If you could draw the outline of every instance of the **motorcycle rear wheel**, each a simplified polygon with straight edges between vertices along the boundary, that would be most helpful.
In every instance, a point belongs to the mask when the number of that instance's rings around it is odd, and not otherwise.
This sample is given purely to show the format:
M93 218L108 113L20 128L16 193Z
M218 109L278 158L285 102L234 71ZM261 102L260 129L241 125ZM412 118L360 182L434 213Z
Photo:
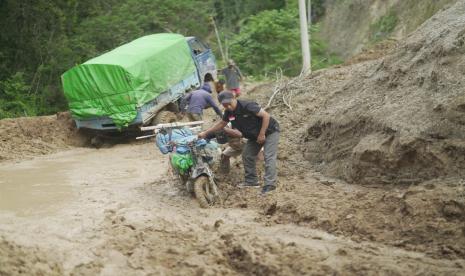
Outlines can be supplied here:
M214 202L211 199L215 198L215 195L211 194L211 193L210 184L209 180L207 176L200 176L195 180L194 185L194 193L201 208L208 208L212 206Z

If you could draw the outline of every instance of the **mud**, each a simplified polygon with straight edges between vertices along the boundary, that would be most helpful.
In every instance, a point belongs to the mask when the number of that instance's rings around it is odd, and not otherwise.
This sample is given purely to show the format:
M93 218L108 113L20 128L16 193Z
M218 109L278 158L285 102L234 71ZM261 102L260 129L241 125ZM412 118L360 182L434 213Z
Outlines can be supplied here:
M286 142L282 147L296 153L289 159L306 161L314 168L328 175L346 180L352 183L375 184L415 184L441 177L465 177L465 143L465 126L463 119L464 94L463 89L465 61L464 54L464 41L465 25L464 20L465 2L459 1L455 6L434 16L383 58L329 70L320 70L286 87L292 110L287 107L281 97L277 97L270 110L281 122ZM273 91L273 86L256 93L265 104Z
M465 180L456 178L439 179L405 187L364 186L352 185L338 179L330 178L308 169L295 169L294 175L280 176L280 187L277 194L265 200L257 194L252 194L248 191L231 190L226 205L236 208L256 209L260 214L259 221L267 225L286 225L290 223L314 229L319 229L337 236L347 237L356 242L369 241L417 252L421 252L434 258L461 259L465 257L465 211L464 207L465 193Z
M292 93L285 104L282 97L277 97L269 110L279 121L282 129L279 153L279 181L277 191L264 198L255 190L237 188L243 177L241 159L234 160L231 174L217 176L225 204L209 209L200 209L196 201L170 175L166 158L148 141L126 143L98 149L75 146L89 143L77 135L70 120L54 116L0 121L1 150L0 155L1 197L8 189L10 204L0 197L0 275L34 274L39 275L294 275L463 275L465 268L465 221L464 140L463 101L465 1L459 1L456 6L435 16L383 58L374 55L363 62L316 72L286 87ZM265 105L273 92L274 83L248 86L249 96ZM49 185L62 184L68 191L64 200L44 188ZM37 192L45 200L12 206L22 196L39 199ZM214 115L209 109L209 125Z
M16 164L0 168L0 210L12 211L19 215L26 216L30 214L35 214L38 212L45 213L49 210L60 208L60 203L70 199L72 195L71 185L68 182L64 174L67 168L66 164L46 160L36 167L26 163ZM53 206L48 203L53 201Z
M328 202L336 203L335 198L308 197L313 191L282 184L279 194L266 198L259 196L257 191L239 190L230 184L222 184L221 190L230 194L225 206L218 206L212 209L200 209L197 202L174 182L168 172L166 161L151 142L127 145L120 145L107 149L75 149L18 163L32 166L51 160L65 164L66 176L73 188L74 196L59 208L44 214L31 214L26 217L17 215L14 211L0 211L0 231L2 238L0 245L0 275L34 274L87 275L91 274L112 275L118 274L211 275L286 275L305 274L324 275L395 274L437 274L460 275L465 265L465 260L454 258L429 257L421 250L414 251L373 241L350 239L335 230L333 234L313 228L325 228L310 222L323 220L327 217L337 220L331 212L318 213L328 207ZM363 213L352 213L361 220L358 230L353 228L354 233L363 233ZM458 220L456 209L452 204L447 212L452 220ZM327 185L325 181L313 179L308 185ZM238 200L233 199L240 199L249 205L233 207ZM304 212L314 212L312 217ZM299 183L290 177L291 183Z
M62 275L63 271L60 265L47 258L47 254L35 248L27 248L19 246L0 237L0 275L23 275L27 274L32 275Z
M0 151L0 161L13 160L24 160L39 155L43 155L58 152L76 146L81 146L90 145L87 136L76 130L75 124L68 112L64 112L51 116L29 117L10 119L4 119L0 120L0 140L1 144Z

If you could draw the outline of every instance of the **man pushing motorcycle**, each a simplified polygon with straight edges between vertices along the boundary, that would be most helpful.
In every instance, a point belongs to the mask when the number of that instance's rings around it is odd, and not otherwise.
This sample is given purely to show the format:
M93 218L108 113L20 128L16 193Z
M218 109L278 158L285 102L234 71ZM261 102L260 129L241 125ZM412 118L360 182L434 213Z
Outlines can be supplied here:
M239 100L234 97L234 94L228 91L224 91L219 94L218 99L225 109L222 119L213 126L207 130L198 134L199 138L205 138L210 134L225 128L230 122L233 129L239 130L247 141L243 150L242 157L244 166L245 178L245 182L238 185L241 187L260 187L256 171L256 158L262 147L264 148L265 169L264 184L261 193L264 195L276 190L277 174L276 166L279 137L279 124L270 114L260 107L256 102L245 100Z

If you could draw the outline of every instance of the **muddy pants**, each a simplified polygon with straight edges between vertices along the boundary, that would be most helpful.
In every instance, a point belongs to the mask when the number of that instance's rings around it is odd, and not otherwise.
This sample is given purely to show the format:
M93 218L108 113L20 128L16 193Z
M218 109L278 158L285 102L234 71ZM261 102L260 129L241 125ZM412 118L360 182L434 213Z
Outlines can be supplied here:
M274 186L276 185L277 177L277 172L276 167L277 157L279 138L279 131L276 131L266 136L264 146L265 173L264 180L264 184ZM258 142L252 140L248 140L244 148L242 155L245 174L245 183L258 183L258 179L256 171L256 158L262 147L263 146L257 143Z

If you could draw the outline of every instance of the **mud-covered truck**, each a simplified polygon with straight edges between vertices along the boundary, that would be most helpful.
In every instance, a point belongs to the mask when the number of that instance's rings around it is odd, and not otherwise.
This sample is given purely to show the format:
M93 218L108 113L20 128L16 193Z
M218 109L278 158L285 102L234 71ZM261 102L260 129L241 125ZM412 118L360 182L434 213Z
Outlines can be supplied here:
M216 79L216 62L212 50L195 37L187 37L177 34L162 33L142 37L68 70L61 76L65 96L68 100L69 108L78 128L102 131L111 131L134 128L141 126L172 121L175 116L180 99L187 91L200 87L203 83Z

